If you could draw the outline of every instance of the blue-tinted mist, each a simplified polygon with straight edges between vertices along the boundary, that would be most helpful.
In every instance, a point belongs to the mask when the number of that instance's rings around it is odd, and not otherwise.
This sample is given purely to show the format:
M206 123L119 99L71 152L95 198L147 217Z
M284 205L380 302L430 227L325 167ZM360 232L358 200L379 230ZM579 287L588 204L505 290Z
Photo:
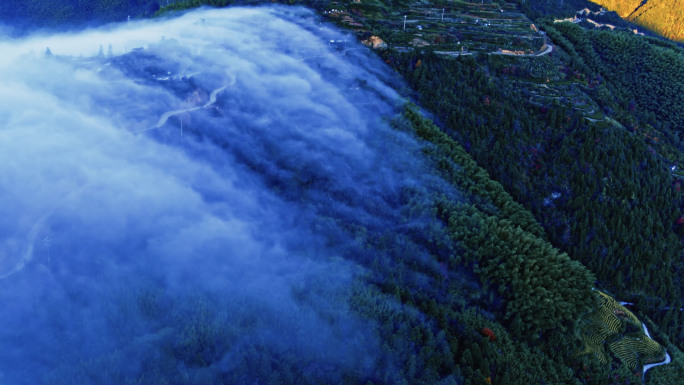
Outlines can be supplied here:
M408 255L431 269L439 268L423 245L430 228L439 226L422 207L434 191L458 196L429 171L420 146L410 134L390 127L403 102L391 88L399 83L368 50L300 8L249 8L197 11L166 20L129 24L74 34L0 42L0 292L0 384L148 383L175 383L252 382L266 371L283 374L287 369L308 382L341 381L343 373L373 377L380 356L376 324L350 311L349 298L365 281L383 279L370 266L390 265L397 254ZM418 274L411 278L418 286L425 279Z

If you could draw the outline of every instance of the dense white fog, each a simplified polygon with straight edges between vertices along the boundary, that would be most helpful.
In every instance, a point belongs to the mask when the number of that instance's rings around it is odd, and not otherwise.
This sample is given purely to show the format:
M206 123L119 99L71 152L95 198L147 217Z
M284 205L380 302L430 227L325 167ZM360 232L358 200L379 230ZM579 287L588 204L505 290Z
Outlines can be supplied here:
M413 246L403 230L426 222L421 214L407 215L399 210L409 197L421 197L423 186L440 183L428 177L418 143L408 134L391 128L388 122L400 111L401 101L391 87L397 81L366 48L319 21L313 13L299 8L242 8L196 11L165 20L127 23L75 34L30 37L0 43L0 361L0 384L72 383L124 383L150 374L175 377L170 383L211 383L215 380L253 382L256 352L277 357L294 356L305 378L339 380L340 372L372 373L380 355L373 324L349 312L348 297L368 271L366 264L380 251L365 247L359 233L377 231L394 234L406 250Z

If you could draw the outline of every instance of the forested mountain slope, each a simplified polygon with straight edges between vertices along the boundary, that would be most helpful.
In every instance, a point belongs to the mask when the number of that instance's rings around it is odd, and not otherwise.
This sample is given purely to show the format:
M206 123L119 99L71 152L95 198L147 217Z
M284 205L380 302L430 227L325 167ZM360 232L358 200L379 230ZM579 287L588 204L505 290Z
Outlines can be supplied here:
M485 75L475 61L466 60L449 61L427 54L418 56L410 55L399 61L397 55L389 59L397 68L407 71L407 76L419 93L421 102L432 108L473 155L522 202L536 214L554 243L588 266L596 273L600 283L623 295L640 299L653 317L678 317L681 313L659 311L669 303L681 304L682 292L681 276L682 264L678 219L681 215L680 194L676 180L667 171L666 166L649 144L624 128L591 124L565 107L553 104L541 106L513 102L528 99L522 90L509 88L504 80ZM680 321L676 321L668 328L679 341Z
M598 277L597 285L607 288L620 297L637 302L639 310L653 318L676 345L682 346L682 251L682 197L678 171L682 157L680 137L684 110L683 89L684 56L681 49L665 41L624 32L585 29L568 22L557 23L543 18L538 20L555 47L550 55L538 58L460 54L456 60L443 52L424 47L383 52L386 61L402 73L416 92L415 97L438 117L447 133L458 140L513 196L531 210L544 226L553 243L590 268ZM391 48L396 32L379 29L378 34ZM409 34L426 36L424 29ZM447 20L442 28L453 28ZM476 37L466 43L473 46Z
M651 301L652 316L670 321L680 313L659 311L670 302L680 303L682 296L680 279L682 267L680 232L681 194L677 178L670 175L670 168L682 158L679 138L684 108L682 82L684 66L681 50L656 40L622 33L583 29L570 23L541 24L558 49L550 58L501 60L492 56L478 60L465 57L454 60L430 53L386 54L387 60L405 75L416 91L418 99L436 114L450 132L517 198L536 214L554 243L591 268L598 276L599 282L624 295L640 293L642 300ZM543 94L550 87L564 87L570 81L580 88L570 94L591 96L596 106L588 116L581 101ZM681 331L676 320L669 328L675 335ZM547 83L541 91L533 81Z

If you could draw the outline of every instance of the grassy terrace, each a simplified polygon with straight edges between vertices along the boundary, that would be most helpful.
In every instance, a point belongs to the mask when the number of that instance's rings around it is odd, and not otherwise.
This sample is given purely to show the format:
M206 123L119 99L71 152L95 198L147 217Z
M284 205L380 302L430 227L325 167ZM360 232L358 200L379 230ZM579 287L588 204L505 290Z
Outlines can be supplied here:
M569 71L553 55L536 56L552 43L514 3L484 4L459 1L447 1L442 5L415 3L404 10L392 11L376 0L361 0L353 3L332 2L325 15L334 21L355 32L361 40L369 41L370 36L379 37L381 43L375 48L386 47L404 52L414 50L431 50L446 56L475 55L492 71L500 75L509 77L520 88L526 90L529 102L537 106L562 105L579 112L589 118L591 122L602 122L604 117L599 107L585 92L590 85L586 80Z
M456 1L446 2L443 7L428 6L424 4L414 4L402 11L387 11L381 3L361 0L357 3L332 3L326 15L348 28L355 31L364 39L372 35L377 35L391 47L402 49L429 48L438 51L487 54L505 50L514 53L532 54L540 51L545 42L545 37L537 31L532 22L518 10L516 4L481 4Z

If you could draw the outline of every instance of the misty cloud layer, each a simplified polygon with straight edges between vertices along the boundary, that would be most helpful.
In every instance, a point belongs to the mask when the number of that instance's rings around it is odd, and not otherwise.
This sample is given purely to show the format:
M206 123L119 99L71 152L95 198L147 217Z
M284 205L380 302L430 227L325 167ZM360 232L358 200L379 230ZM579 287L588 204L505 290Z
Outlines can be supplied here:
M422 214L401 211L410 199L424 199L426 188L442 185L419 159L421 147L407 134L390 128L389 120L398 112L401 100L391 88L397 81L356 41L321 23L311 12L297 8L249 8L197 11L166 20L125 24L77 34L34 37L0 43L0 309L0 384L93 383L103 378L118 384L149 369L186 376L180 383L203 383L202 379L221 374L232 380L249 378L249 351L266 347L282 354L294 354L308 369L307 376L334 378L338 371L372 372L379 344L370 323L352 315L347 305L352 288L367 272L366 263L381 251L370 249L359 234L378 231L421 257L421 251L406 234L428 221ZM204 338L211 347L192 352L194 344L181 342L186 338ZM193 336L200 325L211 325L205 336ZM181 364L165 361L166 348Z

